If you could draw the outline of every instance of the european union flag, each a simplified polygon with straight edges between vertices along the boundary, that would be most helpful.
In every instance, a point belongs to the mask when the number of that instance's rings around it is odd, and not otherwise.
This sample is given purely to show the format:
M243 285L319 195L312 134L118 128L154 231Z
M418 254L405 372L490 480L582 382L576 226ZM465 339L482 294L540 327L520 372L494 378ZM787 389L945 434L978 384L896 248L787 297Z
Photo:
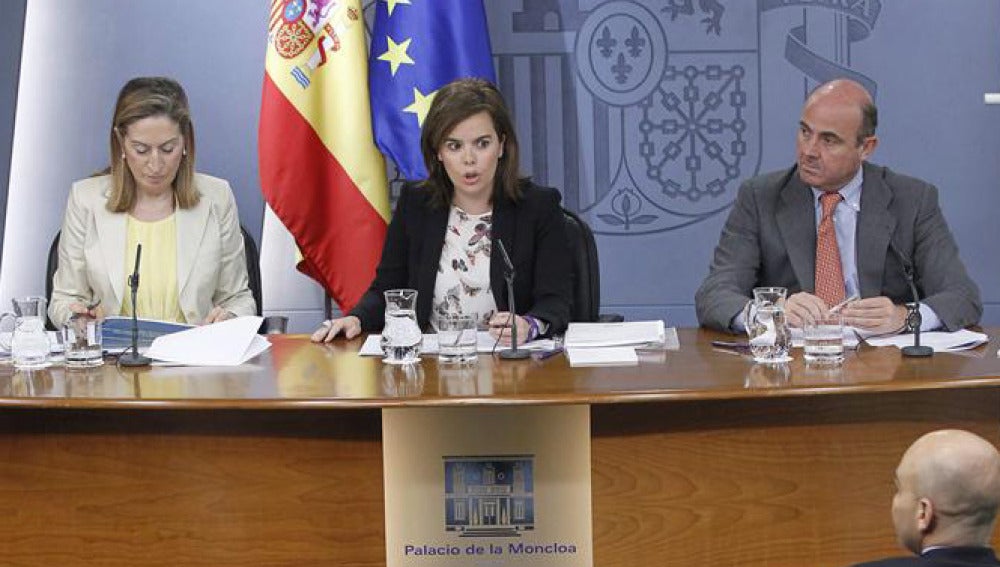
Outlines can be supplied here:
M377 2L369 59L370 92L375 140L381 151L392 159L406 179L422 179L427 175L420 151L420 130L434 95L441 87L458 78L479 77L495 82L488 28L484 9L480 0L386 0Z

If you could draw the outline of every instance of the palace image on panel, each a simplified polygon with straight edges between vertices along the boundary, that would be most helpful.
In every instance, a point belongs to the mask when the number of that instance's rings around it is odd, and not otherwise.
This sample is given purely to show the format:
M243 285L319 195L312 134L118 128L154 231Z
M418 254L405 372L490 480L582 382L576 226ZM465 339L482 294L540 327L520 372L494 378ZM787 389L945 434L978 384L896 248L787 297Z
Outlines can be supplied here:
M513 455L509 456L444 456L445 512L446 531L459 532L464 537L518 537L522 531L534 530L533 474L534 455Z

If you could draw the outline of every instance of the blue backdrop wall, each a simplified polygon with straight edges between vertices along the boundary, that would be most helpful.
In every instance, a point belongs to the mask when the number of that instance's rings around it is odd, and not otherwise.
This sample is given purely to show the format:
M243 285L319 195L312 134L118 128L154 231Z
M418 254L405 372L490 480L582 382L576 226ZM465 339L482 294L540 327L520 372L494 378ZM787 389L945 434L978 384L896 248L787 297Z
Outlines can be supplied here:
M1000 108L983 104L983 93L1000 90L1000 3L993 0L876 0L853 2L806 0L487 0L498 81L514 109L526 157L526 173L563 191L567 206L580 212L597 231L602 267L604 309L636 318L666 318L670 324L694 325L693 294L707 270L711 252L740 181L759 172L785 167L793 163L794 134L803 97L819 81L846 74L871 85L879 104L881 145L872 160L935 183L963 256L987 303L986 324L1000 324L1000 266L992 245L1000 240L998 179L1000 175ZM71 181L106 165L107 126L115 92L127 78L145 73L177 76L189 90L197 124L200 169L232 180L244 224L259 236L263 206L256 169L256 135L268 2L179 0L163 3L104 0L28 0L3 268L0 274L0 302L14 294L37 292L45 247L61 221L62 206ZM16 228L19 254L9 242Z

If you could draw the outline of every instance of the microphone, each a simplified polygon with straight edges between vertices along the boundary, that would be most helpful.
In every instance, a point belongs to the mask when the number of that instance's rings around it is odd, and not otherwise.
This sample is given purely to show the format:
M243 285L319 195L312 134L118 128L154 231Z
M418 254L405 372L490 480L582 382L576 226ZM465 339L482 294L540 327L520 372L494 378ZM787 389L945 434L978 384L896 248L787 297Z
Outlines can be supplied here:
M509 320L512 344L511 348L500 351L499 355L501 359L506 359L510 360L519 359L526 359L531 355L528 351L523 349L519 350L517 344L518 340L517 333L515 301L514 297L513 284L515 276L515 270L512 262L501 239L497 237L496 244L500 251L504 264L504 279L506 280L508 300L508 308L510 315Z
M134 269L133 274L128 277L128 284L131 290L132 316L131 339L131 352L127 352L118 357L118 362L121 366L130 367L134 367L147 366L151 364L151 359L143 355L139 355L137 346L138 340L137 305L136 305L139 282L139 270L141 254L141 244L137 244Z
M908 313L906 321L908 327L914 330L914 344L900 349L904 357L929 357L933 355L933 348L925 345L920 345L920 338L922 318L920 312L920 300L915 281L915 270L909 259L895 244L894 240L890 239L889 244L890 249L902 264L904 276L910 288L913 301L912 307L907 307Z

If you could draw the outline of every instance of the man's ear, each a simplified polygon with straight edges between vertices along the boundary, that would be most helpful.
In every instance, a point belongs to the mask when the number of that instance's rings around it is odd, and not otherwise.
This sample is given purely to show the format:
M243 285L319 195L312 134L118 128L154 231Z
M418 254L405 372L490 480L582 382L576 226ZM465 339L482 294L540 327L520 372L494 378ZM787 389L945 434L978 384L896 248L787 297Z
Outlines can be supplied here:
M879 141L877 136L873 135L865 139L862 145L862 160L867 160L874 152L877 147Z
M916 514L917 525L921 534L925 534L929 532L934 528L935 520L935 509L932 501L926 498L920 498L917 503Z

